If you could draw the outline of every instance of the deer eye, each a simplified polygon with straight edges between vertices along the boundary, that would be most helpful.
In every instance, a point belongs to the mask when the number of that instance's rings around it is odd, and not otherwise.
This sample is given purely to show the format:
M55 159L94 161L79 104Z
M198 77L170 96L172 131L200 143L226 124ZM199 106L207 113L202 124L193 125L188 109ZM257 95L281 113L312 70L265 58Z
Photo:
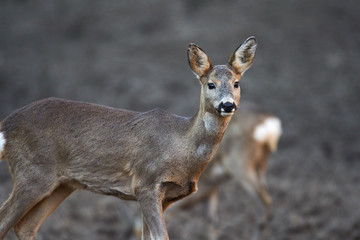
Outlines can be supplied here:
M215 84L213 83L208 83L208 88L210 89L214 89L215 88Z
M234 85L235 88L238 88L239 86L239 82L235 82Z

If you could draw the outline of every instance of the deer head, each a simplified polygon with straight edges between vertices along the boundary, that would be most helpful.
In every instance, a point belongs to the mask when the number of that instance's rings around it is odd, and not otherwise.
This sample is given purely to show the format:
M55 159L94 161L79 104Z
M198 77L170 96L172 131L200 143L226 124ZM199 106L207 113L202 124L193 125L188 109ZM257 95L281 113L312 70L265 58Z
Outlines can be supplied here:
M199 47L195 44L190 44L188 50L188 59L190 67L201 83L201 106L203 107L203 111L211 113L218 116L225 117L231 116L236 111L240 98L240 89L239 80L244 73L251 65L254 59L257 45L256 41L254 37L250 37L234 51L229 60L227 65L217 65L213 66L207 54Z

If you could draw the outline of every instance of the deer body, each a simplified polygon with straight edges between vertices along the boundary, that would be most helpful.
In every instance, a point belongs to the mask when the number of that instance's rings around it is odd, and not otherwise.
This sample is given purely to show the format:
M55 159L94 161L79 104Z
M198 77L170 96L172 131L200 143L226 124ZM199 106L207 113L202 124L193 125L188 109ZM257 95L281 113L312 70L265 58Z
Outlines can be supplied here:
M13 144L7 144L8 152L19 153L14 149L25 148L27 152L31 152L31 148L37 148L35 159L24 158L21 164L32 166L34 160L40 164L46 164L55 179L61 183L74 182L85 189L104 194L114 195L126 199L136 200L137 185L144 184L138 180L146 182L162 182L171 181L177 184L183 184L185 179L192 181L202 170L214 151L211 147L217 139L197 139L205 134L204 123L200 123L199 133L191 131L192 118L185 118L170 114L162 110L158 109L143 113L120 110L89 104L52 98L43 100L27 106L5 120L2 129L6 134L5 139L22 139L21 145ZM37 129L36 136L31 136L28 132L27 126ZM205 148L201 155L196 155L198 147L209 145ZM9 162L10 169L14 169L17 162ZM33 122L27 117L33 113L36 117ZM176 159L177 165L171 165L171 159ZM9 155L9 159L21 157ZM169 171L177 173L182 172L181 177ZM156 174L159 172L166 173L161 175ZM195 136L184 137L191 134ZM12 125L17 127L12 129ZM142 131L145 127L147 131ZM143 166L148 166L144 170ZM190 162L194 161L196 165Z
M239 101L240 95L238 81L242 73L250 67L255 53L256 45L254 38L250 38L235 51L228 65L213 66L205 53L194 44L190 45L188 52L190 66L201 82L200 106L198 112L191 118L182 117L157 109L146 112L129 111L91 104L52 98L39 101L20 109L1 122L0 130L3 140L1 157L7 160L14 183L12 194L0 209L0 240L4 237L8 230L13 226L19 239L35 239L38 228L60 203L76 189L85 189L93 192L114 196L126 200L135 200L139 202L143 215L143 239L167 240L168 236L163 215L167 207L172 203L189 195L197 189L197 181L203 170L214 154ZM244 62L243 55L252 56Z

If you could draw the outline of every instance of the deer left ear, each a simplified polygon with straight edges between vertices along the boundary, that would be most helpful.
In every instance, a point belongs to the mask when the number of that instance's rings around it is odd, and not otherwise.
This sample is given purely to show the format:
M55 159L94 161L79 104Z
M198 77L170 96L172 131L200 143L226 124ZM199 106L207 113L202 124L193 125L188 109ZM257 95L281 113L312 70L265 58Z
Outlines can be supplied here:
M249 37L247 40L234 51L229 60L228 64L233 67L233 68L238 74L242 74L248 69L249 69L254 59L256 50L257 44L255 37Z
M199 77L201 77L205 75L212 67L211 61L210 60L206 53L199 47L195 44L191 43L189 46L188 51L188 58L189 64L193 72Z

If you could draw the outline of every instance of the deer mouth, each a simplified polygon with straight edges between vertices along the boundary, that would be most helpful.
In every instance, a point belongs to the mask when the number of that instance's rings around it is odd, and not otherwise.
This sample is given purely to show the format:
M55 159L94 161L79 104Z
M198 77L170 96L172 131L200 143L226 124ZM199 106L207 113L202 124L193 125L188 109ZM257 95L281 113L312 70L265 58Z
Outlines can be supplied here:
M224 117L231 116L233 115L235 111L231 111L233 112L220 112L220 115Z

